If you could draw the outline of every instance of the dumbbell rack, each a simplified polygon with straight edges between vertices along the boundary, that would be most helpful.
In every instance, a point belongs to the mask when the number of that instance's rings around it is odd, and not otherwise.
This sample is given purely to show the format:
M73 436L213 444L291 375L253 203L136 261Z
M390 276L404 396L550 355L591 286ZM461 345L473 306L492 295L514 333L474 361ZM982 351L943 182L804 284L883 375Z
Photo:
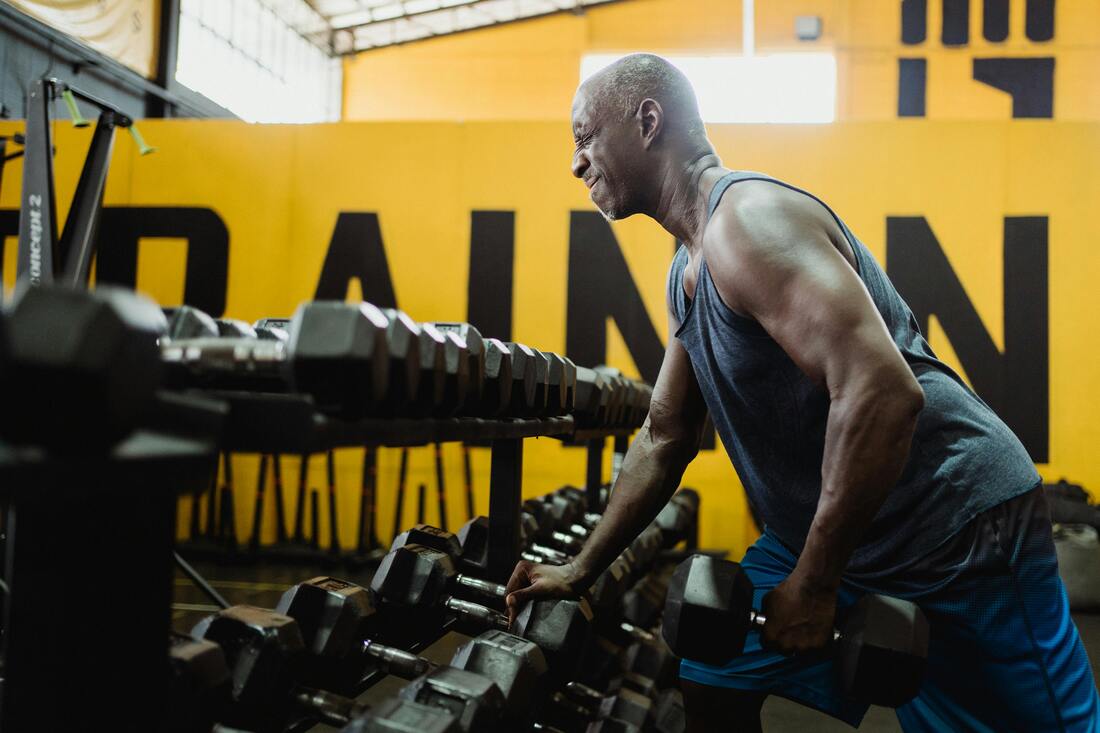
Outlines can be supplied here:
M491 446L489 519L490 523L489 579L505 583L519 558L523 446L524 438L551 437L588 448L587 487L593 507L601 507L602 455L606 437L613 436L622 448L634 428L616 427L578 427L572 416L526 419L447 418L443 419L401 419L367 418L350 422L321 414L307 395L217 391L200 393L223 403L228 407L219 449L234 452L307 454L348 447L411 447L447 442L464 442Z
M118 694L125 690L126 714L134 720L154 720L160 715L168 680L164 674L135 674L135 670L163 669L165 642L169 632L173 569L170 549L175 530L176 496L200 490L210 482L216 455L212 441L144 430L130 436L107 453L51 455L39 448L16 448L0 443L0 468L6 537L3 694L0 706L0 729L31 730L45 726L58 730L103 729L116 727L123 713Z

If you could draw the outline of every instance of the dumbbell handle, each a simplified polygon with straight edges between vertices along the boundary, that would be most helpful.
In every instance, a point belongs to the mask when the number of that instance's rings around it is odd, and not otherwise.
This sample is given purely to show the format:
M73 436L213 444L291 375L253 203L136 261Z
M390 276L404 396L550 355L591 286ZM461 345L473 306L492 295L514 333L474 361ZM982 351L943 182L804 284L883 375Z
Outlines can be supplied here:
M749 612L750 614L750 620L751 624L761 629L763 629L766 623L766 617L760 612L753 610ZM833 629L833 641L838 641L841 637L841 633L837 630Z
M473 619L492 628L508 631L510 627L507 616L482 605L459 599L448 597L442 604L448 609L466 618Z
M454 577L455 584L472 590L485 596L493 598L504 598L506 594L506 589L504 585L460 574Z
M581 524L573 523L568 528L570 534L582 541L586 540L590 533L589 529Z
M434 666L428 659L397 648L380 644L367 639L360 648L364 654L371 657L377 661L378 665L383 671L402 677L410 679L417 677L429 671Z
M337 727L347 726L354 718L366 711L367 707L352 700L326 691L308 688L301 688L295 692L294 697L298 705L320 718L324 723Z
M563 552L545 546L538 543L532 543L530 550L532 554L535 554L543 557L548 561L555 563L559 563L563 564L571 560L571 556Z

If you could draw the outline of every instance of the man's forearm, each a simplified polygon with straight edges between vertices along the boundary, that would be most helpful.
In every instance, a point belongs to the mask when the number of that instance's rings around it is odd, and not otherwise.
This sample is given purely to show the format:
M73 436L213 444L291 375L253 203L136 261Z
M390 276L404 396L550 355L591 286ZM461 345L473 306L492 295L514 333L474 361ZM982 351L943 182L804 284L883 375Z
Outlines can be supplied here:
M910 445L923 400L917 386L916 391L904 389L894 393L868 392L836 400L831 404L826 431L822 473L822 489L816 513L795 571L802 579L825 590L835 590L854 550L899 478L908 458Z
M585 591L604 570L654 518L675 491L695 451L680 441L662 441L655 438L647 421L629 447L611 494L610 500L602 518L573 562L574 578L572 585L577 592Z

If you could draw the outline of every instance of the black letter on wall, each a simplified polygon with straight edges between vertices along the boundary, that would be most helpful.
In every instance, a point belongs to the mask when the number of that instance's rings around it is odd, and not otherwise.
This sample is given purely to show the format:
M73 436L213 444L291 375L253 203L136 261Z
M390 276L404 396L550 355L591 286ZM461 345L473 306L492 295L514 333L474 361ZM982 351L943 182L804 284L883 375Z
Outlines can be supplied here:
M927 29L927 0L901 0L901 39L903 44L912 45L923 43L926 39Z
M1054 0L1027 0L1026 8L1025 32L1028 39L1035 42L1041 42L1050 41L1054 35Z
M973 78L1010 94L1013 102L1012 118L1051 118L1053 114L1053 84L1055 61L1053 57L1022 57L1018 58L974 58L973 63Z
M898 117L924 117L926 113L926 90L927 60L922 58L899 58Z
M316 300L344 300L347 295L347 285L352 278L358 278L363 299L379 307L396 309L396 299L381 235L377 213L340 212L328 249L314 296Z
M575 211L570 214L566 347L567 355L578 364L589 367L604 363L607 357L606 324L608 318L613 319L643 379L651 384L655 384L663 359L664 347L650 318L614 234L605 219L597 212ZM715 445L713 429L704 429L702 449L713 449Z
M1009 28L1009 0L983 0L983 37L990 42L1002 42L1007 39Z
M967 45L969 37L969 18L970 4L969 0L942 0L942 32L941 36L942 42L945 46L952 46Z
M1018 436L1037 464L1049 461L1049 369L1048 308L1048 217L1006 217L1004 228L1004 354L997 349L924 217L887 217L887 273L913 311L923 332L927 333L929 317L936 314L974 388Z
M511 341L512 329L514 245L514 211L473 211L471 217L470 250L468 285L468 304L467 321L476 327L484 336L497 338L503 341Z
M181 238L187 240L187 246L184 303L200 309L217 318L224 314L227 292L229 236L225 223L215 211L207 208L177 207L104 207L97 237L96 278L97 283L110 283L132 288L136 285L138 246L140 238Z

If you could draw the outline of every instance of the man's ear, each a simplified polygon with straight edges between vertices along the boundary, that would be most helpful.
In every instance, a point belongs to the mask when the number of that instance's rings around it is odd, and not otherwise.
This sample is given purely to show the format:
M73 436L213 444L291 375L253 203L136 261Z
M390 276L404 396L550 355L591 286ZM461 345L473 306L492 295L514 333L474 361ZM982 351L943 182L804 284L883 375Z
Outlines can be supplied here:
M657 139L663 129L663 110L658 101L647 97L640 103L636 112L636 119L644 147L648 149Z

